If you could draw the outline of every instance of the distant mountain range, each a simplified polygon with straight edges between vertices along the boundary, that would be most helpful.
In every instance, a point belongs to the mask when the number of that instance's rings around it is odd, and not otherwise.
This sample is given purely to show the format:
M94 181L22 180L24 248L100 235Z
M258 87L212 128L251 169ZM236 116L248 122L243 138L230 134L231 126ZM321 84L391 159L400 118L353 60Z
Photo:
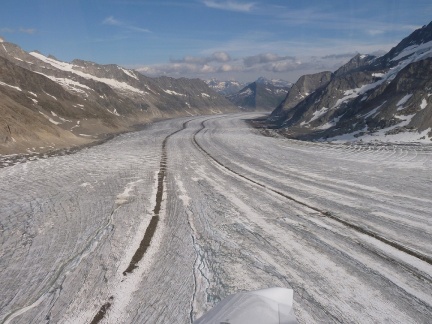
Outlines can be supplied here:
M245 84L235 81L218 81L214 79L205 82L214 90L225 96L230 101L239 108L244 111L256 111L254 110L270 111L282 101L293 84L287 81L278 79L271 80L261 77L251 83Z
M325 72L302 76L290 89L286 97L267 119L267 125L290 137L309 140L346 141L365 141L416 142L431 143L432 135L432 22L415 31L384 55L379 57L368 55L357 55L335 72Z
M104 135L133 129L134 125L146 123L161 118L232 112L239 110L223 96L209 88L206 83L198 79L175 79L167 77L151 78L116 65L102 65L77 59L70 63L63 62L52 56L46 56L36 51L28 53L16 45L0 39L0 126L0 153L11 153L31 151L41 151L89 142Z
M391 141L431 143L432 133L432 23L415 31L383 56L357 55L335 72L328 71L302 76L294 85L282 80L269 80L261 78L249 84L232 81L204 81L197 79L175 79L167 77L151 78L116 65L102 65L77 59L70 63L36 52L26 52L17 45L0 40L0 154L23 152L45 151L63 147L87 143L111 134L131 130L137 125L163 118L227 112L265 110L272 112L266 121L266 126L277 129L284 135L299 139L329 141Z

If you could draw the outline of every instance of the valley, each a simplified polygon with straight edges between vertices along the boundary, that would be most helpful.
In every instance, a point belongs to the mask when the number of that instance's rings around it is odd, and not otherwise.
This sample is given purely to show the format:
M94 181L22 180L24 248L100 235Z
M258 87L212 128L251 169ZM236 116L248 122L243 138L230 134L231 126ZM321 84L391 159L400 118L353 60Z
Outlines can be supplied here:
M218 323L222 324L297 323L431 323L432 313L432 4L428 1L399 0L392 4L365 0L361 4L314 1L308 2L226 0L124 1L4 2L0 37L0 324Z
M1 237L0 266L1 286L0 323L190 323L226 296L240 291L279 286L294 289L294 309L299 323L346 323L363 322L424 323L432 316L432 220L430 215L432 182L432 147L424 144L334 144L305 142L279 137L263 136L245 121L260 115L250 114L192 116L156 122L137 132L122 134L102 144L59 156L52 156L0 168L0 225Z

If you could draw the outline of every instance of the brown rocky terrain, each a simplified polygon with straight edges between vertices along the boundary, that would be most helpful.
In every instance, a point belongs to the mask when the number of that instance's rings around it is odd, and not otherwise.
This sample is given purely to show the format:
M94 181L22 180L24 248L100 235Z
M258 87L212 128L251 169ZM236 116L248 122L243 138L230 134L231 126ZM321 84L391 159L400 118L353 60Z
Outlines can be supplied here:
M149 78L135 71L126 69L116 65L102 65L77 59L70 63L59 61L53 56L45 56L38 52L27 52L14 44L3 41L0 44L0 114L0 154L39 152L89 143L112 134L133 130L135 126L151 122L156 119L197 115L233 112L237 110L228 100L208 87L206 83L197 79Z

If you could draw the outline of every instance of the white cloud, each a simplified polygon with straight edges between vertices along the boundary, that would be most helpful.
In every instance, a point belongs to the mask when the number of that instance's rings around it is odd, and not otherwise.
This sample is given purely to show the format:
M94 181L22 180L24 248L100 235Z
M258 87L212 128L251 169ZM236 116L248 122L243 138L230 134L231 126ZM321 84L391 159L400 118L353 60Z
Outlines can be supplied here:
M122 22L121 22L113 17L114 16L110 16L106 18L105 18L102 23L108 25L118 26L122 25Z
M283 60L285 61L281 61L273 63L268 64L263 67L265 70L274 72L278 73L282 72L286 72L295 70L302 66L303 63L301 61L289 60Z
M243 58L243 63L244 61L245 66L249 67L255 65L264 63L281 61L288 60L294 60L294 57L292 57L286 56L282 57L276 54L270 53L263 53L265 54L260 54Z
M417 29L421 27L422 26L410 25L406 25L386 24L377 24L372 28L368 28L366 29L366 33L371 36L375 36L384 34L390 32L399 31L403 31L412 32Z
M228 62L232 59L231 58L229 54L225 52L218 51L213 53L209 56L202 57L192 56L185 56L184 58L180 59L170 59L171 63L182 63L201 64L205 64L213 62Z
M150 33L152 32L148 29L138 27L130 26L126 26L126 28L132 31L134 31L144 33Z
M230 55L228 53L224 52L216 52L212 54L212 56L216 61L221 62L227 62L231 60Z
M15 31L16 30L6 27L2 27L4 28L0 28L0 32L5 33L14 33Z
M32 34L36 33L36 30L32 28L21 28L20 27L19 32L27 34Z
M357 53L345 54L338 54L322 56L299 57L285 56L270 52L236 59L232 59L227 52L216 52L211 55L202 57L187 56L179 60L172 60L166 64L158 64L136 68L137 71L149 76L159 76L164 75L176 77L199 77L203 78L216 77L221 79L236 78L243 81L251 81L255 79L259 76L265 76L276 77L291 81L295 81L301 74L311 73L329 70L334 71L353 57Z
M149 33L152 32L148 29L143 28L134 26L123 22L122 21L117 19L112 16L109 16L102 21L102 24L107 25L120 27L130 31L144 33Z
M207 6L207 7L216 9L232 11L245 12L250 12L253 8L255 5L255 3L243 3L235 1L230 0L224 1L209 0L205 0L201 2Z
M218 67L217 72L232 72L236 71L238 72L242 71L242 67L240 66L233 65L227 64L222 64L222 65Z
M303 40L276 40L272 39L266 35L255 35L248 37L238 37L219 44L202 52L205 54L213 53L217 51L229 52L232 57L250 58L251 61L256 60L260 61L271 60L277 61L280 59L287 59L296 57L311 56L321 57L329 55L344 53L362 53L366 54L374 52L378 50L389 50L397 44L397 42L386 42L381 40L373 42L370 41L370 37L364 40L360 39L351 39L318 38L313 41ZM280 53L289 53L289 56L277 54L273 57L267 53L274 53L275 49ZM258 53L256 52L265 54L250 55L250 53Z
M151 76L170 75L176 76L180 76L192 74L204 74L216 72L216 68L207 64L202 64L204 65L199 64L187 63L170 63L168 64L160 64L148 66L141 67L136 69L138 71Z
M0 28L0 32L3 33L11 33L9 34L16 33L22 33L32 35L30 34L34 34L38 31L36 29L32 28L24 28L22 27L17 30L12 28L4 27L5 28Z

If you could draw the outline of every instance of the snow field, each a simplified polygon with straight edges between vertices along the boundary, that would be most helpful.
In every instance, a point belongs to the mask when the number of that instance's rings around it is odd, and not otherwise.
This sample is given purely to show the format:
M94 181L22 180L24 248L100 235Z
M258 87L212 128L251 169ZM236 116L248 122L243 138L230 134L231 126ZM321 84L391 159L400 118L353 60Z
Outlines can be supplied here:
M251 114L191 118L158 122L139 132L122 135L104 144L69 155L39 160L0 169L0 226L1 234L0 270L1 281L0 322L21 323L50 321L54 323L90 322L108 300L111 305L100 323L190 323L227 295L243 290L253 290L277 286L294 288L294 307L299 323L324 322L378 322L411 323L427 322L432 314L432 266L428 261L432 257L431 233L432 148L424 145L354 144L347 145L303 142L262 136L243 121ZM136 250L153 215L163 140L177 130L166 142L167 164L160 220L149 249L132 273L123 274ZM398 244L392 246L366 233L372 233ZM396 247L405 247L416 254L410 255ZM415 256L426 255L425 261Z

